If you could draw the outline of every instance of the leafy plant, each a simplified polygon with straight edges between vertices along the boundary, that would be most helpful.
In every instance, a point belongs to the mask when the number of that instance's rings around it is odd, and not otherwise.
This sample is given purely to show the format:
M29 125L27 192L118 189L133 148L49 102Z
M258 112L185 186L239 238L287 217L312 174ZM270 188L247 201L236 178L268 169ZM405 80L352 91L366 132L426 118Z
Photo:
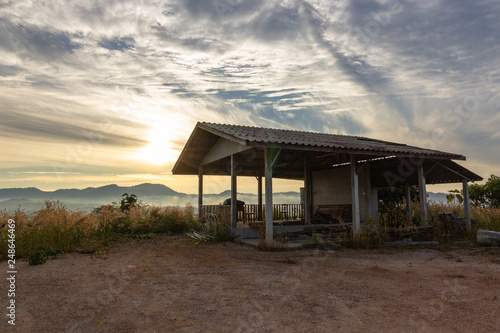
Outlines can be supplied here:
M469 187L469 196L472 203L477 206L483 207L487 207L500 208L500 177L493 175L492 174L485 184L481 185L477 184L471 184Z
M120 204L120 208L122 212L125 212L130 210L130 208L134 206L138 200L136 195L134 194L129 195L126 193L125 192L122 196L122 198Z
M464 199L462 194L460 194L464 191L460 191L455 189L456 190L450 190L448 195L446 195L447 201L449 204L454 203L456 202L454 201L458 201L459 204L463 204Z
M46 259L42 250L37 250L39 251L32 251L29 253L28 260L29 265L37 265L42 264L46 262Z

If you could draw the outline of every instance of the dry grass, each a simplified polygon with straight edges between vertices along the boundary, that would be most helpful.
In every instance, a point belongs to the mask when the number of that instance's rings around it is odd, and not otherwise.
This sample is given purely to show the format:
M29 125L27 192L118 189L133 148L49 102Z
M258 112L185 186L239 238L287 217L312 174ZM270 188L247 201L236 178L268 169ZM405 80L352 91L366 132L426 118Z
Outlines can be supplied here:
M2 259L7 259L7 239L8 235L6 226L9 219L16 221L16 257L26 257L32 252L41 251L47 256L54 256L59 253L76 251L93 253L115 241L124 237L141 237L145 235L156 233L181 233L189 230L196 225L196 221L193 208L189 206L183 209L173 207L135 206L126 212L122 212L118 207L110 205L104 206L89 214L78 211L71 211L59 201L46 201L43 208L31 214L19 209L11 215L4 211L0 212L0 255Z
M42 251L45 256L53 256L63 252L83 252L94 253L116 241L125 237L134 238L150 238L150 235L158 233L182 233L197 227L194 209L190 206L183 209L172 207L142 206L138 205L131 207L129 211L123 212L116 206L111 205L103 206L88 214L83 212L70 210L58 201L46 201L45 206L41 209L31 214L19 209L11 215L4 211L0 211L0 259L6 259L8 251L8 239L7 224L9 219L16 220L16 257L27 257L32 251ZM500 209L472 207L471 212L473 223L473 229L468 235L447 235L439 228L438 213L456 211L458 215L463 216L463 205L441 204L431 202L428 206L429 218L436 227L434 233L425 237L445 242L451 239L469 239L474 240L478 229L500 231ZM380 216L382 223L377 225L370 224L369 227L363 229L357 238L349 237L343 241L356 247L368 247L382 243L388 240L387 226L383 222L384 216ZM404 212L405 208L401 206L402 212L398 227L403 231L408 224ZM418 204L413 204L413 219L418 225L420 215ZM270 248L262 241L259 245L260 250L277 251L283 250L279 246ZM223 240L231 239L230 228L226 233L220 234Z

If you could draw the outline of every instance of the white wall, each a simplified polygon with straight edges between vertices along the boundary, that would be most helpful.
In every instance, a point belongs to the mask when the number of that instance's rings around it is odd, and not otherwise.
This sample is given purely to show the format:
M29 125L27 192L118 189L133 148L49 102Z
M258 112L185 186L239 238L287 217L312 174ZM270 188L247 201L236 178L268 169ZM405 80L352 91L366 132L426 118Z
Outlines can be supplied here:
M351 204L352 199L350 165L326 170L312 171L312 185L313 197L312 201L313 207L313 214L315 213L319 205ZM370 178L370 169L367 163L359 172L359 189L360 217L361 221L365 221L371 217L376 218L378 209L378 201L376 188L371 189Z

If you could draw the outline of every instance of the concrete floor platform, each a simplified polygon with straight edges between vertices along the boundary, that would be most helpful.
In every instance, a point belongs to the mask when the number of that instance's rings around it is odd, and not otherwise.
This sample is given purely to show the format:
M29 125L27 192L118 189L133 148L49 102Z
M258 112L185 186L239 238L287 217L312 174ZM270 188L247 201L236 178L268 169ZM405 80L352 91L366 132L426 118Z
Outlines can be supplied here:
M313 243L310 241L291 241L283 242L278 240L274 240L274 248L293 249L299 249ZM261 241L261 239L252 238L254 239L238 239L239 242L253 247L258 248L259 244Z

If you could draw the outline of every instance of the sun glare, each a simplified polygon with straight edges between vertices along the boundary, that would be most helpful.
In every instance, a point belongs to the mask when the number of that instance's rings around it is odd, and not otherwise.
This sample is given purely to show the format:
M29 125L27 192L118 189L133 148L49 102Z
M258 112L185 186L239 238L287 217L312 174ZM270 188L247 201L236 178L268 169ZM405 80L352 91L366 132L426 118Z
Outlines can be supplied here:
M149 163L157 165L162 165L167 163L176 161L178 154L175 150L171 148L171 144L172 138L166 133L164 131L154 130L148 139L150 143L146 146L140 149L138 153L138 157L142 160Z

